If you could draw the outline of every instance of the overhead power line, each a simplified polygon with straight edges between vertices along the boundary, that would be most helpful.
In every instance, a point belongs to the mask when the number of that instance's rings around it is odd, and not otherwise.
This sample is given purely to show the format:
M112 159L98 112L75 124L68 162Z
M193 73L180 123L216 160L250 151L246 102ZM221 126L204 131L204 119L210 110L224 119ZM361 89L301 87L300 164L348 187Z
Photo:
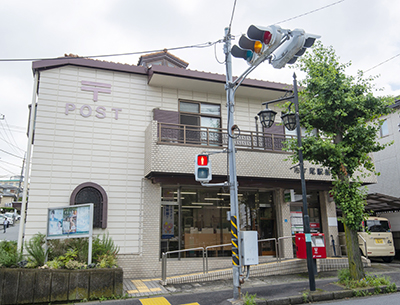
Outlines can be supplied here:
M284 23L285 22L299 18L324 9L335 5L345 1L346 0L341 0L330 4L314 10L298 15L294 17L292 17L288 19L275 23L276 24Z
M194 48L203 48L210 47L219 42L220 42L219 39L218 41L212 42L207 42L194 45L185 46L168 48L155 50L151 50L135 52L122 53L110 54L98 55L94 55L74 57L67 57L70 59L93 58L110 57L123 56L136 55L152 53L165 51L168 50L178 50ZM64 58L62 57L56 57L54 58L24 58L4 59L0 59L0 62L20 62L26 61L49 60L58 60Z
M364 73L376 68L390 61L399 56L400 56L400 53L396 55L376 65L371 68L368 69L364 71Z
M23 159L23 157L18 156L14 154L8 152L2 149L0 149L0 151L12 156L20 159Z

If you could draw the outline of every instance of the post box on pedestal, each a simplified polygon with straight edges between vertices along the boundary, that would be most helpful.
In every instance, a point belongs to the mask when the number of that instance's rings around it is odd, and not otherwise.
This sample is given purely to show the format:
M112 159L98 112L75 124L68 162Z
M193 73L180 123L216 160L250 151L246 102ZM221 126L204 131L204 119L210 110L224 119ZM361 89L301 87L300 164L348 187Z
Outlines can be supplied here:
M312 258L315 259L326 258L326 253L325 238L323 233L310 233L311 237L312 251ZM307 258L306 247L306 234L304 233L297 233L295 235L297 254L297 258L305 259Z

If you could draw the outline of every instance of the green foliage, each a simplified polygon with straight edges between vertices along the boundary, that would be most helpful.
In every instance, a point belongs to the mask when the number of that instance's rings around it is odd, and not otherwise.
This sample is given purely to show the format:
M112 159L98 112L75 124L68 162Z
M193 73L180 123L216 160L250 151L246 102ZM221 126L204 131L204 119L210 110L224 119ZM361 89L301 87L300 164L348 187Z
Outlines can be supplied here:
M256 299L256 294L252 295L249 295L247 291L246 293L243 297L244 303L244 305L254 305L256 304L255 297Z
M88 238L73 238L69 239L57 239L49 240L48 243L49 252L48 257L50 261L60 256L63 256L69 249L73 249L77 250L75 259L80 262L87 262L88 254Z
M349 289L366 288L375 287L375 293L381 293L380 286L386 286L391 288L387 289L390 291L393 290L393 284L395 288L395 284L390 282L390 279L384 276L380 276L368 274L363 279L359 280L352 280L349 269L341 269L338 273L338 277L339 283ZM397 287L396 290L397 292Z
M47 254L44 248L45 240L46 235L39 233L38 233L32 237L26 244L26 249L30 256L29 259L34 265L39 266L43 266L46 258L46 254Z
M75 260L70 260L66 263L65 264L65 268L68 269L72 270L79 269L85 269L86 267L87 266L83 263L79 262Z
M0 244L0 267L16 267L18 262L20 261L22 256L17 250L17 242L15 241L1 241Z
M116 260L116 259L115 255L111 254L104 254L99 257L98 262L100 268L109 268L113 267L117 265Z
M65 265L69 262L76 259L77 255L77 249L73 249L71 248L64 254L66 255L59 256L58 259L59 260Z
M336 179L333 183L333 188L330 193L334 196L335 201L338 205L342 211L344 216L341 221L345 223L347 227L353 230L358 230L362 221L363 221L368 214L365 210L366 202L366 188L361 187L362 183L359 179L351 181L348 177L341 179Z
M30 268L40 267L43 268L58 269L62 268L71 269L78 269L99 267L100 268L109 268L117 266L117 260L116 258L119 251L119 247L115 245L112 239L109 235L97 236L93 238L92 249L92 260L94 263L87 267L88 249L88 238L83 238L52 240L48 241L48 255L49 261L44 265L46 254L43 246L45 242L45 235L38 233L27 242L26 245L27 250L30 256L29 261L25 267Z
M306 291L302 293L303 303L308 303L309 301L309 293L310 292Z
M119 251L119 247L114 244L113 240L109 237L108 232L106 236L104 233L101 239L98 235L97 237L93 239L92 248L92 260L94 261L98 261L102 259L101 256L105 255L106 254L112 256L115 258Z
M316 42L311 51L301 57L296 66L306 74L305 79L300 82L302 89L299 93L299 112L301 125L306 128L307 133L316 135L305 137L302 142L303 159L330 169L334 181L331 193L336 203L343 213L342 220L347 228L354 232L365 218L365 190L361 188L361 178L375 173L374 165L369 153L380 151L390 144L380 144L378 140L378 132L383 120L379 117L389 114L392 110L388 106L394 99L374 96L376 91L373 85L374 77L364 78L363 72L359 71L356 76L348 76L345 72L351 63L341 64L332 47L325 48L321 42ZM287 140L286 149L296 152L291 157L292 161L297 163L299 150L296 140ZM349 265L362 265L359 252L354 257L348 256ZM365 275L359 270L351 270L353 279L359 279ZM311 133L316 129L318 133ZM354 260L361 263L356 264Z
M61 261L57 259L53 259L55 260L47 261L46 264L49 269L60 269L64 267L63 261L62 263Z

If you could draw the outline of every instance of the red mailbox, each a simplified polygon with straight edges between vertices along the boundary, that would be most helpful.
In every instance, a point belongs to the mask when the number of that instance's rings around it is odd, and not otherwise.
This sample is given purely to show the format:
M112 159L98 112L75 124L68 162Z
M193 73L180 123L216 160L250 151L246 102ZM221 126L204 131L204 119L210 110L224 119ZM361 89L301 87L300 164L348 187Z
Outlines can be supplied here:
M313 260L314 259L326 258L326 253L325 238L323 233L310 233L311 237L312 251ZM306 238L305 233L298 233L296 234L295 234L297 253L297 258L303 259L307 259L306 248Z

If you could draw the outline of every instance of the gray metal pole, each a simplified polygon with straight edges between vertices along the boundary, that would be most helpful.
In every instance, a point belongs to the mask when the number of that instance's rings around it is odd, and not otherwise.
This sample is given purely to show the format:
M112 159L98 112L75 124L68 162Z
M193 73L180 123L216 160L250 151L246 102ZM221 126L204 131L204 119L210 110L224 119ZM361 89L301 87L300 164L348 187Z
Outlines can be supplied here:
M299 158L300 172L302 193L303 209L303 224L306 242L307 265L309 277L309 281L310 291L316 291L314 268L312 256L312 249L309 218L308 211L307 199L306 186L304 172L304 166L303 162L302 147L301 132L300 125L299 110L298 95L296 73L293 74L294 95L295 113L296 121L297 139L299 151Z
M36 117L36 105L37 95L39 80L39 71L35 71L35 76L32 97L32 102L30 111L29 133L28 138L27 153L25 165L25 174L23 191L21 209L20 227L19 230L17 246L18 252L22 252L23 248L24 235L25 231L26 211L27 200L28 192L28 186L30 174L31 157L32 149L32 141L34 133L34 125Z
M241 295L240 286L240 272L241 268L240 249L240 225L238 209L238 193L235 151L235 147L232 128L234 124L234 90L232 80L232 62L230 50L231 48L231 36L229 28L225 28L225 43L226 65L226 84L227 106L227 122L228 144L229 179L230 193L230 205L231 227L232 256L233 280L233 299L236 300L240 299Z

